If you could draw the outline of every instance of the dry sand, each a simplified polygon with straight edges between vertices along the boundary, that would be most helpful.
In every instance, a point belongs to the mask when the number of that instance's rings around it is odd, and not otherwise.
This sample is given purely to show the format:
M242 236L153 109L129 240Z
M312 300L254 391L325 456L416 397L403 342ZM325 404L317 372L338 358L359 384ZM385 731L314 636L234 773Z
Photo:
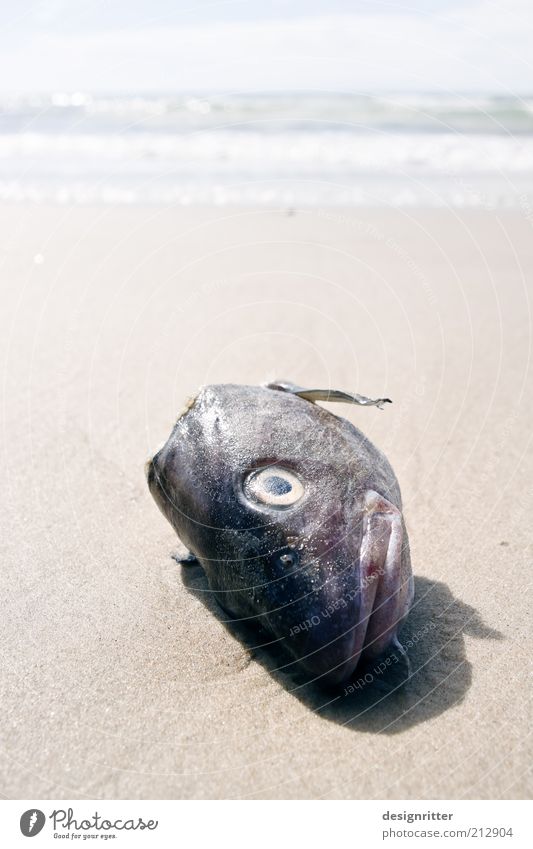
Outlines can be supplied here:
M6 797L199 798L281 797L388 798L521 798L530 794L530 727L528 670L531 652L527 591L531 578L532 512L530 317L528 295L533 269L533 223L527 212L313 211L127 208L35 208L11 206L0 209L2 282L1 340L3 359L2 573L5 584L2 623L2 792ZM193 571L187 590L172 554L177 539L151 500L143 476L143 461L167 435L184 399L204 382L258 383L275 376L394 398L387 410L342 408L389 456L402 486L417 583L417 602L406 629L415 676L404 692L379 700L375 694L337 699L301 687L269 654L242 643L210 608L200 575Z

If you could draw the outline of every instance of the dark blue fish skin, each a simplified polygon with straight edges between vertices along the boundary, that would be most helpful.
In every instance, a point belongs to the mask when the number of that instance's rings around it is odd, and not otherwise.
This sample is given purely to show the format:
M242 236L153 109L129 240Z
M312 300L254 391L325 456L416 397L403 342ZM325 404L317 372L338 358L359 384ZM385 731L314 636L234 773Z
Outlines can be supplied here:
M218 602L231 617L262 625L282 644L294 662L323 684L337 685L350 679L360 661L378 657L396 643L397 630L410 608L413 593L409 549L402 516L399 486L388 461L351 423L308 401L281 389L234 385L214 385L203 388L189 408L180 416L166 444L147 464L148 483L155 500L184 543L199 560ZM282 470L276 481L266 475L261 498L281 497L292 484L301 497L293 504L262 503L250 495L249 482L260 469Z

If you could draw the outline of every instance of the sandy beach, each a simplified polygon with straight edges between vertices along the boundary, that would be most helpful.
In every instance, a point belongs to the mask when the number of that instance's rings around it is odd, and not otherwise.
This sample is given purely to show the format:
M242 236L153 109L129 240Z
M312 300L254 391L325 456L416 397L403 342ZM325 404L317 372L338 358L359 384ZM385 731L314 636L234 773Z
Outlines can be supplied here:
M532 210L306 209L29 206L0 206L2 288L1 333L3 393L2 551L2 756L0 793L7 798L294 798L519 799L531 796L530 618L532 478L531 283L533 268ZM403 691L386 696L378 691L335 696L303 685L252 634L237 633L214 607L199 569L184 572L172 557L180 544L151 499L144 477L143 463L167 436L184 402L202 383L261 383L277 376L308 386L330 386L394 399L386 410L339 408L387 454L401 483L416 582L416 601L403 633L415 674Z

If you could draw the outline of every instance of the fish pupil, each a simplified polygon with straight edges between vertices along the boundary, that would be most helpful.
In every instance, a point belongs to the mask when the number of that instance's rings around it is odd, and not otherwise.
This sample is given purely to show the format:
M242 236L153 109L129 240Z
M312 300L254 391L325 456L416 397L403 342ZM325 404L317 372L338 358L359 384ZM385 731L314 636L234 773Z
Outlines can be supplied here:
M267 492L273 495L278 496L284 495L288 493L292 490L292 486L290 482L279 476L273 475L264 480L264 487Z
M280 562L285 566L291 566L295 564L296 559L295 555L291 552L287 552L280 556Z

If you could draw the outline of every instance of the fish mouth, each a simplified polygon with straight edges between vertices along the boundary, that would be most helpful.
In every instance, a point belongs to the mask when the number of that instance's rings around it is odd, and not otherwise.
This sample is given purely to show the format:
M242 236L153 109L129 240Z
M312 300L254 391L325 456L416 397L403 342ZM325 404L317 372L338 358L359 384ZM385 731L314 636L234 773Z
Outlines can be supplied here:
M152 481L154 472L153 467L153 457L149 457L145 462L144 467L144 472L146 480L149 486Z
M403 534L402 514L393 504L375 491L369 490L365 493L363 512L363 529L359 561L359 587L351 594L342 596L344 607L349 596L348 612L338 616L339 624L334 633L328 627L335 614L326 621L322 615L311 616L297 652L298 640L288 641L291 653L314 681L326 686L336 686L350 681L360 661L370 661L381 656L394 640L399 625L407 613L410 602L410 584L401 586L401 569ZM294 638L296 629L292 628L291 633ZM328 642L323 636L331 636Z
M167 441L160 442L160 444L149 458L145 461L144 466L144 471L145 477L150 488L154 480L156 472L156 465L158 457L167 443Z
M365 605L370 608L362 652L367 658L378 657L389 644L404 617L408 603L409 584L402 585L403 523L401 511L385 498L374 491L368 491L365 495L365 528L361 548L361 568L363 579L371 587Z

